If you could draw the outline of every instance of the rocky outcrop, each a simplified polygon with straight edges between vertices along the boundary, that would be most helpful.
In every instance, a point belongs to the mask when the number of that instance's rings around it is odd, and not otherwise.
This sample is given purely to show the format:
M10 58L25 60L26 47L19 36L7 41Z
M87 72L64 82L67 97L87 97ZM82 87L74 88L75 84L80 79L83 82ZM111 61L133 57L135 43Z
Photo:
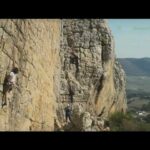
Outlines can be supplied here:
M83 110L83 107L79 104L75 104L77 105L74 105L73 111L71 117L71 122L64 125L62 128L63 129L66 131L110 131L109 127L109 123L108 119L105 119L101 117L95 116L97 115L92 115L88 112Z
M103 118L107 118L109 114L115 111L121 111L125 112L126 108L126 104L124 72L119 64L115 59L114 46L114 41L110 30L105 19L69 19L63 20L62 31L62 37L60 54L61 62L61 70L60 93L60 97L58 101L58 110L59 114L63 114L61 112L67 103L71 103L73 108L75 104L81 104L82 106L83 112L87 111L94 116L98 116ZM58 115L59 120L62 121L63 117ZM82 125L81 121L77 123Z
M104 125L104 120L107 120L109 114L115 111L126 111L126 103L125 88L124 73L121 67L115 58L114 49L114 41L106 20L102 19L78 19L48 20L16 19L0 20L0 89L2 92L2 86L5 75L11 70L13 66L17 66L20 71L17 82L18 88L13 89L12 93L8 95L9 104L4 109L0 108L0 130L27 130L39 130L52 131L56 130L75 131L100 131ZM65 114L64 109L69 102L72 107L72 122L66 125L65 123ZM0 93L0 101L2 95Z

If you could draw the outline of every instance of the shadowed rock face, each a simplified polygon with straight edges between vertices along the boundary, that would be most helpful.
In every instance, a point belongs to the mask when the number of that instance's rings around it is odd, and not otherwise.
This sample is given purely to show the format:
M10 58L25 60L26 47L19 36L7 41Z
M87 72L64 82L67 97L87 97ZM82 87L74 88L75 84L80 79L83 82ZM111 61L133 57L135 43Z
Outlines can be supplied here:
M61 64L61 71L60 92L60 96L58 100L59 105L58 109L59 115L58 114L59 120L63 121L63 116L61 112L67 103L71 103L74 110L77 104L81 104L83 113L86 111L91 113L91 115L96 116L107 118L110 113L116 111L125 111L126 109L125 83L124 78L124 72L119 64L115 59L114 48L114 43L112 35L110 30L107 24L106 20L100 19L68 19L62 21L62 31L60 52ZM83 121L81 121L81 116L85 116L79 111L79 114L75 118L77 119L72 119L81 125ZM82 128L79 125L78 130Z
M124 72L119 64L115 59L113 39L109 28L106 21L102 19L66 19L61 20L51 19L47 20L21 19L10 19L6 20L0 20L0 88L1 92L3 81L7 72L9 73L13 66L18 67L20 71L17 78L17 82L18 88L14 88L11 94L8 95L9 105L2 109L0 107L0 130L9 130L13 131L20 130L44 130L50 131L57 130L57 126L61 127L63 125L65 118L64 109L67 104L71 103L74 114L72 116L73 126L71 123L70 127L65 126L66 130L76 130L87 131L94 130L98 131L97 127L92 127L93 123L97 116L103 118L107 118L110 113L116 111L126 111L126 105ZM0 94L0 102L1 100L2 94Z

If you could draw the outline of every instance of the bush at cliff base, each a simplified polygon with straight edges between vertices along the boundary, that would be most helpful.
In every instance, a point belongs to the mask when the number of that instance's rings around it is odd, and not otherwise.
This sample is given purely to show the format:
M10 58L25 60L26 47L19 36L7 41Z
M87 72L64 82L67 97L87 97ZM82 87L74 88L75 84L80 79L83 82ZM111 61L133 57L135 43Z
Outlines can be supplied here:
M150 123L143 122L141 121L137 118L133 118L131 114L132 113L127 113L125 114L121 112L117 112L113 114L109 117L109 123L111 131L150 131Z

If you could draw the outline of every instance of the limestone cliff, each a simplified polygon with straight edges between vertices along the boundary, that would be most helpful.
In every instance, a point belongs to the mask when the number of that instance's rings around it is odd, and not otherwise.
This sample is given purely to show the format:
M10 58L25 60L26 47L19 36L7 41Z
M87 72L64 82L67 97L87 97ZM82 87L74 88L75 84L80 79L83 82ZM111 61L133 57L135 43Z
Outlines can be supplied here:
M78 122L77 126L82 123L81 115L85 112L90 112L90 114L94 116L98 116L102 118L107 118L110 113L116 111L121 111L125 112L126 108L125 84L124 77L124 72L119 64L115 59L114 46L114 41L106 20L102 19L68 19L63 21L62 28L60 58L61 58L61 75L60 90L59 107L58 112L62 115L62 109L68 102L72 104L73 109L80 105L83 113L79 116L79 123L77 120L77 117L73 118L74 123ZM63 117L60 115L59 119L60 121Z
M82 130L87 131L91 130L96 131L100 131L93 125L94 119L97 124L101 124L103 118L107 118L109 114L115 111L126 111L126 100L125 87L124 72L115 58L113 37L105 19L62 19L64 20L54 19L41 20L27 19L11 19L5 20L0 20L0 89L2 92L2 86L5 74L11 70L13 66L17 66L20 71L17 82L19 88L15 88L9 96L9 104L4 109L0 108L0 130L42 130L51 131L60 129L67 130ZM72 124L65 126L64 125L65 118L64 109L69 102L72 106L73 111L72 118ZM0 101L2 95L0 93ZM97 116L100 120L98 122Z
M11 96L9 106L5 107L4 109L0 109L0 130L54 130L54 123L55 107L56 97L53 91L54 89L54 74L56 74L57 69L59 63L58 54L59 56L60 30L60 20L18 20L13 20L9 19L7 20L0 20L0 73L1 71L0 79L1 87L3 82L5 74L11 70L14 65L18 67L20 71L17 83L19 87L18 89L14 89L13 94L9 96Z

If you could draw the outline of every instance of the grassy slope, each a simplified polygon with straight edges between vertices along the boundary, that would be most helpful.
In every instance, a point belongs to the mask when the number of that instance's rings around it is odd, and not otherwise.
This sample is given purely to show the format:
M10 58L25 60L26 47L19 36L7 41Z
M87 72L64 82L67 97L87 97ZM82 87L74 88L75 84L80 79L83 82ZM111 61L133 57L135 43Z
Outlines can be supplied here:
M139 58L141 59L135 58L121 58L123 59L118 59L121 64L123 67L125 71L128 76L150 76L150 58Z
M125 70L127 83L126 87L127 91L127 94L134 93L139 93L144 95L146 92L146 94L150 93L150 58L120 58L122 59L118 59L121 64L122 65L124 70Z
M126 77L127 83L126 87L127 89L128 90L129 90L144 92L150 93L150 76L128 76Z

